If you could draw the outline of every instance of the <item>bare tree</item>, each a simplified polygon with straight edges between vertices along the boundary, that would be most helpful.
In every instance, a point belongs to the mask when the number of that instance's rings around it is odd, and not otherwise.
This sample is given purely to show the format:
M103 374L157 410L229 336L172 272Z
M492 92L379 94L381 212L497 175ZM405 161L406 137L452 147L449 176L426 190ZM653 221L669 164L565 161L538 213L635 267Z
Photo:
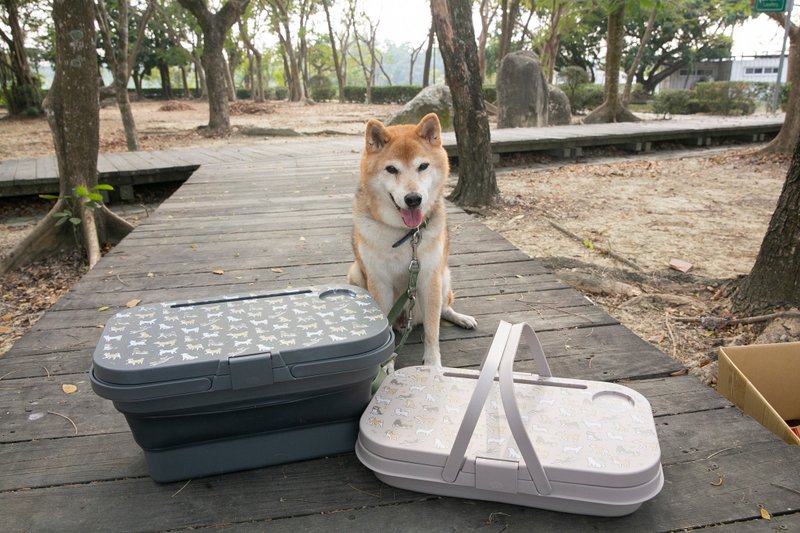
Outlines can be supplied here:
M297 55L294 44L290 24L292 9L291 0L267 0L272 9L272 20L273 28L278 36L281 45L285 66L285 70L287 75L286 80L288 85L290 101L298 102L302 100L304 95L302 84L301 73Z
M140 21L136 40L132 50L128 54L129 46L129 5L128 0L123 0L114 2L117 9L117 17L115 21L109 15L106 5L108 0L97 0L95 4L95 16L101 35L107 63L112 73L114 90L125 133L127 149L131 151L139 151L138 137L127 88L129 79L144 36L147 23L154 9L154 0L149 0ZM112 41L112 31L116 36L116 42Z
M345 101L344 93L345 79L343 71L343 66L340 60L340 56L337 50L337 41L331 21L330 12L330 5L332 4L332 0L323 0L322 3L326 18L329 38L331 46L332 56L335 71L337 79L338 91L338 96L340 103Z
M456 135L458 155L458 181L450 199L463 206L479 206L491 204L498 191L492 160L488 115L485 107L479 69L478 54L472 23L471 0L431 0L434 23L445 67L445 74L452 96L454 111L454 127Z
M625 0L612 0L610 4L610 10L608 18L607 43L607 50L605 68L604 102L584 118L584 123L590 124L594 123L631 122L640 120L625 108L621 102L619 92L619 72L623 48Z
M226 131L230 129L230 116L226 90L225 73L226 69L223 51L225 40L225 36L247 6L250 0L227 0L221 8L215 13L209 11L204 0L178 0L178 2L196 18L203 32L204 45L202 59L206 77L209 101L209 118L208 129L212 132Z
M97 56L95 46L94 6L92 0L54 0L52 10L52 18L55 30L56 67L54 80L44 104L53 138L59 173L60 195L52 209L0 264L0 274L56 252L62 248L80 246L86 251L90 269L100 260L100 242L105 240L118 241L132 229L131 225L106 208L93 190L97 185L97 161L99 141L99 105L97 97Z
M8 49L7 59L1 49L0 52L0 72L5 66L12 72L12 79L8 90L4 82L2 87L10 115L34 112L39 115L42 111L41 94L38 83L35 79L25 49L25 33L21 24L18 6L18 0L1 0L0 5L4 7L7 15L6 20L11 36L7 35L0 27L0 39L5 42Z
M376 38L379 21L374 21L367 16L363 11L360 16L367 26L359 32L358 23L356 19L357 1L351 0L349 7L348 14L353 33L357 54L356 58L360 65L365 79L366 89L366 104L372 103L372 88L375 82L375 76L378 68L379 58L376 46Z
M316 3L308 0L301 0L298 12L298 37L299 41L298 62L302 78L303 86L303 93L305 98L309 99L308 48L308 32L309 18L315 14L317 8Z
M415 48L410 51L409 73L408 84L413 85L414 66L418 57L426 43L428 39L426 39L421 42L419 46Z

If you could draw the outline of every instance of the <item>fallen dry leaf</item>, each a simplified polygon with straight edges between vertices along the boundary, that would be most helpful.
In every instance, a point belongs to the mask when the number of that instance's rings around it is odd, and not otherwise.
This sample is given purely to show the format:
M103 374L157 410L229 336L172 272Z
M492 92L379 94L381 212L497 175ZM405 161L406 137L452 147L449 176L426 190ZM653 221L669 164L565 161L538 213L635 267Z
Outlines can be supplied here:
M222 269L216 269L211 271L213 272L211 273L218 275L222 275L224 274L224 270Z
M126 305L128 308L132 308L138 305L141 301L140 299L134 299L127 302Z
M102 307L98 308L98 312L103 312L108 310L110 308L107 306L100 306Z
M771 515L763 506L761 507L760 508L760 514L762 518L763 519L767 520L771 520Z
M77 387L73 384L63 384L62 387L62 391L66 394L72 394L78 391Z
M148 272L146 276L148 278L153 278L155 276L153 272Z
M283 270L280 268L272 268L271 271L277 273L283 273Z
M13 319L13 315L10 313L4 314L1 318L3 321L8 322L12 320Z
M4 326L0 326L0 334L6 334L11 332L12 330L12 328Z

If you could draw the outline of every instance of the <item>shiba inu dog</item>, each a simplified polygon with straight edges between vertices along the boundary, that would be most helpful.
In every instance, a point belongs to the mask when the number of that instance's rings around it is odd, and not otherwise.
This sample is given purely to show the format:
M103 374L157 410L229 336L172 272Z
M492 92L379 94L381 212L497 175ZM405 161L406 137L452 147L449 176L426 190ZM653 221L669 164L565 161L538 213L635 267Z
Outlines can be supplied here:
M422 323L424 328L424 364L441 366L439 343L439 317L464 328L473 329L478 325L473 317L455 312L451 307L454 297L450 284L450 274L448 266L448 235L443 191L449 172L448 158L441 141L441 126L436 113L427 114L417 125L385 126L376 119L368 120L360 168L360 184L354 199L353 227L353 247L355 259L348 272L348 283L367 289L386 315L397 299L407 289L412 248L408 242L400 242L419 228L417 252L420 268L417 284L417 301L414 313L414 324Z

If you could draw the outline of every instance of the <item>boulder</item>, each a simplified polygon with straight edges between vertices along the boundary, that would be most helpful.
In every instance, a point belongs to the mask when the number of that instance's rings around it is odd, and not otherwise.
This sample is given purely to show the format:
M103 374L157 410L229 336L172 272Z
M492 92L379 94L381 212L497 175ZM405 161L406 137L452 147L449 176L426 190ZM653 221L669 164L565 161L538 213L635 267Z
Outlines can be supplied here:
M570 125L572 116L570 104L568 96L558 87L551 85L549 86L548 115L548 125Z
M427 114L433 112L437 114L443 130L451 132L453 128L452 121L453 114L452 99L449 87L443 84L438 84L424 88L412 99L386 121L386 125L403 124L416 124Z
M548 125L548 111L549 91L542 67L536 55L527 51L518 51L506 55L503 59L497 75L498 123L498 128L529 127L539 127Z

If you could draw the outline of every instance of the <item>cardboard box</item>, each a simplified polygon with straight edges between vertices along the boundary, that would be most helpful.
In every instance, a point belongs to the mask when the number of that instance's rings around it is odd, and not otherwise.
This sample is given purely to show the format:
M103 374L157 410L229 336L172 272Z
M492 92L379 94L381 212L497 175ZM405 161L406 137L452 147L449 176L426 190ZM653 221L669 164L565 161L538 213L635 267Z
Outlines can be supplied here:
M719 351L719 371L717 387L719 392L747 414L788 443L800 446L800 438L791 429L785 421L800 419L800 387L798 381L800 377L800 342L788 343L727 347L722 347Z

